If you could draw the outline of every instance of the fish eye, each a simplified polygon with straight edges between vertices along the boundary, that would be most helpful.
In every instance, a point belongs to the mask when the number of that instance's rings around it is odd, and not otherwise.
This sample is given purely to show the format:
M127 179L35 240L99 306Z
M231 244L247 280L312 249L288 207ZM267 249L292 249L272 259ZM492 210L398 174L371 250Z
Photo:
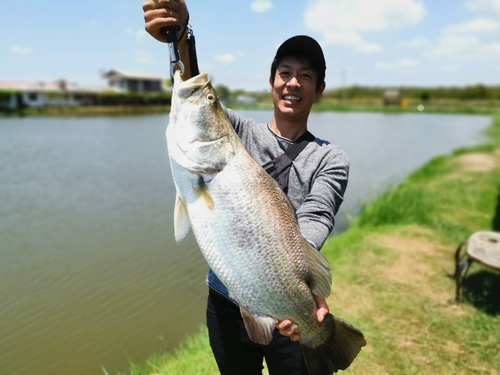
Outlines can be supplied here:
M213 103L214 101L215 103L215 99L216 99L214 94L210 93L208 94L207 94L206 98L208 101Z

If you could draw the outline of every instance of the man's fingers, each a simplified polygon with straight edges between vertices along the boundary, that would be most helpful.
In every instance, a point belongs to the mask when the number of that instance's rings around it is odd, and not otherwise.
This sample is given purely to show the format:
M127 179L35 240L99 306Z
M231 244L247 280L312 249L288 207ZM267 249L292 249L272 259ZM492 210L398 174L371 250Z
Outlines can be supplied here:
M283 330L286 334L286 335L290 336L296 333L297 329L297 325L295 324L291 324L291 325L287 327L287 328Z
M297 333L293 334L290 337L291 340L295 342L299 341L300 339L300 335Z
M325 299L316 295L313 294L317 307L316 314L318 321L321 323L329 312L329 308L327 303Z
M148 0L146 1L145 1L142 7L144 12L155 9L166 8L176 11L178 10L179 6L178 1L174 0Z
M297 341L300 339L300 335L301 334L297 333L298 326L288 319L285 319L285 320L278 322L276 325L281 335L285 336L289 336L292 341Z
M178 14L174 12L163 9L156 9L147 11L144 15L145 23L145 30L151 35L162 42L166 42L165 36L160 34L160 30L164 27L167 27L175 25L179 23L178 18Z
M330 311L326 308L322 307L318 309L316 314L317 316L318 321L321 323L328 314L329 312Z
M280 331L284 331L289 328L292 324L292 321L288 319L285 319L276 324L276 326Z
M163 9L155 9L149 10L144 13L144 18L147 24L148 23L156 20L160 20L167 21L167 20L177 22L179 18L179 14L174 11L165 9L161 8Z

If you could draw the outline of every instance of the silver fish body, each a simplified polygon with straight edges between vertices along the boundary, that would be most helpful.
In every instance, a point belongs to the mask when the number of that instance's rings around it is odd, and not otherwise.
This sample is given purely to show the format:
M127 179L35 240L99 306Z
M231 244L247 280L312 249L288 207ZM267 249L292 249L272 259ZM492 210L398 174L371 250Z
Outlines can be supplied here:
M320 324L314 315L315 303L312 293L325 298L331 293L331 274L327 260L302 237L290 202L274 180L249 155L223 111L206 73L182 82L180 74L175 73L170 120L166 134L172 172L177 192L174 217L176 241L180 241L191 228L202 252L210 267L237 300L250 338L259 344L269 344L277 321L290 318L298 325L302 350L311 374L323 374L347 368L365 343L364 337L358 330L341 320L330 315Z

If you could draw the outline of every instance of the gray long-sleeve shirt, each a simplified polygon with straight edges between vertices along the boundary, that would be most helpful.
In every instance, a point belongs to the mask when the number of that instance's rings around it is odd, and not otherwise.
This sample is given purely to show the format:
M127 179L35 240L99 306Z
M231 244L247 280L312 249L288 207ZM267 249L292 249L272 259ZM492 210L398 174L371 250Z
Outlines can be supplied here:
M342 150L326 141L316 138L315 141L309 143L293 162L290 171L287 195L295 209L301 234L319 250L323 245L334 226L334 218L343 200L343 196L347 186L349 167L349 163L346 155ZM244 119L231 110L224 107L225 112L249 153L259 164L263 165L281 155L293 142L274 133L267 124L257 123L251 119ZM210 287L221 294L230 298L227 290L211 270L207 277L207 282Z

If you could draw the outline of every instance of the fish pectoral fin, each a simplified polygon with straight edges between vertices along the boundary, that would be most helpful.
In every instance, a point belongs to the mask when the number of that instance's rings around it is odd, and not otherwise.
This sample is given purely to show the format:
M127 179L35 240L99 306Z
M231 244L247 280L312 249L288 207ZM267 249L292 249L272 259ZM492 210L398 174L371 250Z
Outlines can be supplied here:
M310 263L310 272L308 285L311 290L314 294L323 298L327 298L331 292L332 277L329 264L325 257L308 242L307 241L309 259Z
M273 335L274 330L276 326L276 321L272 317L266 316L260 316L252 314L242 307L240 307L240 311L248 334L251 340L256 343L263 345L267 345L271 342Z
M214 203L211 195L206 185L202 184L197 188L195 190L198 197L198 201L200 202L210 210L214 210Z
M181 240L185 238L191 227L186 207L184 203L177 193L175 204L174 213L174 233L176 242L180 242Z

